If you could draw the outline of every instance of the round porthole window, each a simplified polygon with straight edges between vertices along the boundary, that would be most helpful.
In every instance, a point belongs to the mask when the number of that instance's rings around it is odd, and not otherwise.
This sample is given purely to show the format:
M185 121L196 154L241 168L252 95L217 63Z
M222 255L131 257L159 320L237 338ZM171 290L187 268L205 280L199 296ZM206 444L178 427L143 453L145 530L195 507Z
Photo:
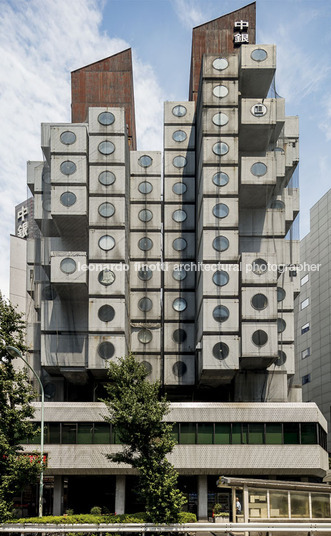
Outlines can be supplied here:
M255 176L260 177L264 176L267 172L267 167L264 163L260 162L255 162L251 167L251 173Z
M151 157L148 155L142 155L138 160L139 165L142 167L146 168L151 166L153 161Z
M77 168L75 163L69 160L62 162L60 166L60 171L65 175L71 175L76 172L76 170Z
M277 287L277 300L278 302L282 302L285 298L286 297L286 293L284 289L280 287Z
M277 329L278 333L281 333L285 331L286 327L286 323L284 319L280 318L278 318L277 321Z
M144 329L146 328L142 329L138 332L138 340L143 344L147 344L151 342L152 340L152 332L148 329Z
M229 349L228 345L222 342L218 342L220 343L216 343L213 348L213 355L216 359L221 360L223 360L227 358L229 354Z
M108 322L113 320L115 315L115 311L113 307L109 305L104 305L100 307L98 311L98 316L100 320L104 322Z
M145 281L147 281L151 279L153 275L153 273L151 269L147 267L142 267L138 272L138 276L140 280Z
M115 350L114 345L110 342L105 342L99 343L98 350L97 349L99 356L103 359L109 359L114 356Z
M259 259L255 259L252 264L252 270L255 274L260 276L267 272L268 266L267 261L261 258L257 258Z
M222 203L219 203L213 207L213 211L212 211L214 216L220 219L222 219L228 216L229 212L229 210L228 206Z
M181 344L186 341L187 337L187 334L185 330L180 328L178 329L176 329L173 333L173 339L176 343Z
M273 209L281 210L285 208L285 205L283 201L279 200L275 200L270 203L270 208Z
M49 168L45 168L45 166L42 173L42 181L46 183L46 184L50 184L51 182L51 176Z
M143 251L148 251L152 249L153 245L153 243L151 239L147 237L144 237L139 240L138 245L139 249Z
M218 236L214 238L213 243L213 247L215 250L220 252L225 251L229 248L229 241L226 237L222 236Z
M268 341L268 337L267 333L263 330L258 330L253 333L252 338L253 343L257 346L264 346L267 342Z
M264 104L260 103L256 103L258 104L253 105L251 109L251 113L256 117L260 117L264 116L267 112L267 108Z
M228 60L225 58L220 58L222 57L214 59L212 64L214 69L221 71L227 68L229 64L228 65Z
M266 296L264 294L258 293L252 297L251 302L254 309L258 310L262 310L266 308L268 304L268 300Z
M226 271L220 270L219 270L214 273L212 278L215 285L220 286L226 286L229 281L229 275Z
M229 147L226 143L222 142L217 142L213 147L213 152L215 155L222 156L228 153L229 149Z
M44 194L44 199L42 203L42 205L43 209L47 212L50 212L51 210L51 199L49 194Z
M173 248L177 251L181 251L185 250L187 246L187 241L184 239L182 238L178 238L173 241Z
M251 58L255 61L259 62L264 61L266 60L268 56L266 51L263 49L259 48L254 50L251 52Z
M151 221L153 217L153 213L149 210L148 209L144 209L140 211L138 215L139 220L143 222L147 222Z
M177 130L173 133L172 137L174 141L178 142L182 142L186 140L187 139L187 135L185 131L181 130Z
M52 286L49 285L45 287L42 292L43 298L48 301L52 301L53 300L57 297L57 293L56 292Z
M99 206L98 211L101 217L108 218L114 215L115 211L115 208L113 204L108 202L104 202L106 203L103 203Z
M219 187L222 187L229 183L229 176L224 172L218 172L214 174L212 180L215 185Z
M144 361L141 362L141 363L144 367L146 371L148 377L152 372L153 368L150 362Z
M138 185L138 189L140 193L146 195L152 192L153 188L152 184L150 182L144 181Z
M107 170L100 173L98 179L101 184L105 186L107 186L111 185L115 182L116 178L114 173L112 172Z
M70 131L66 131L60 134L60 140L63 144L68 145L74 144L76 140L76 136L74 132Z
M183 281L187 276L187 272L184 268L180 268L178 269L174 268L172 274L173 279L177 281Z
M187 191L187 187L185 183L179 182L178 182L173 185L172 190L176 195L182 195Z
M177 377L182 377L187 371L187 364L182 361L176 361L178 362L174 363L173 368L172 366L173 374Z
M225 126L229 121L229 117L224 113L220 112L218 113L217 113L213 116L212 121L216 126Z
M98 121L101 125L106 126L112 125L114 123L115 119L115 117L113 113L106 111L105 112L101 112L98 116Z
M141 298L138 303L138 308L143 312L148 312L152 309L153 303L152 305L152 301L150 298L144 297L145 298Z
M173 304L172 305L174 310L178 312L182 312L186 310L187 306L187 303L185 299L181 298L176 298L173 302Z
M74 259L68 257L63 259L60 264L60 268L62 272L69 275L75 272L77 267L76 262Z
M175 222L180 223L184 222L187 218L187 213L183 210L179 209L179 210L174 211L172 215L172 218Z
M113 271L109 269L103 269L98 275L98 280L102 285L107 286L108 286L114 283L115 279L115 275Z
M77 199L75 194L71 192L65 192L61 194L60 199L61 204L66 207L70 207L75 204Z
M102 250L107 251L112 250L115 246L115 240L112 236L108 235L105 235L101 237L98 242L99 246Z
M275 365L279 367L284 365L287 359L286 353L280 350L278 352L278 357L276 361L275 360Z
M223 85L218 85L213 88L213 95L219 98L223 98L227 96L229 92L227 87Z
M115 146L111 141L107 140L106 140L99 143L98 148L99 152L104 155L109 155L115 152Z
M182 105L176 105L172 110L173 115L177 117L182 117L186 115L187 111L186 107Z
M173 159L173 165L177 168L184 168L187 164L187 159L183 156L179 156L181 155L177 156Z
M229 317L229 309L223 305L218 305L220 306L216 306L213 311L213 316L214 320L221 323L226 321Z

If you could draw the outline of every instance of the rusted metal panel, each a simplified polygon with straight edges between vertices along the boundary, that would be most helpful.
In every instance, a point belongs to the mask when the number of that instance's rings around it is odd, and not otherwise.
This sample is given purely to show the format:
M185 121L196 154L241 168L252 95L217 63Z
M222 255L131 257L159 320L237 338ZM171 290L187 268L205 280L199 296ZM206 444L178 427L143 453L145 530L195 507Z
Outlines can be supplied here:
M105 106L112 107L125 107L126 121L128 128L129 145L132 150L136 150L136 136L133 81L132 61L131 48L122 52L81 68L71 73L72 105L72 123L78 123L87 121L88 107L100 107Z
M202 59L204 54L227 54L239 51L239 47L234 43L234 34L237 32L233 24L237 21L247 21L249 24L248 31L250 44L254 44L256 37L256 3L254 2L240 9L201 25L193 29L192 38L191 67L190 77L189 100L197 100L197 95L199 84L201 65Z

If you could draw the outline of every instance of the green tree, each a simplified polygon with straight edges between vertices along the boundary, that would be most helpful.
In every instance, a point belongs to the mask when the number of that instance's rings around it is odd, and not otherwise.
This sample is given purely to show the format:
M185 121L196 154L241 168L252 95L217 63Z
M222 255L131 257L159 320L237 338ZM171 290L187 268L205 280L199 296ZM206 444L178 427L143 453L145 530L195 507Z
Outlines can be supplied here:
M30 402L35 398L36 394L29 383L26 371L16 371L13 365L13 358L6 352L6 346L10 345L16 347L24 354L27 349L24 343L24 323L21 316L10 303L6 301L0 293L0 522L4 522L13 515L13 500L15 496L26 484L36 482L41 469L40 458L36 457L32 459L28 456L24 456L23 449L19 443L24 439L32 438L35 434L32 424L27 420L33 417L34 410Z
M140 484L139 493L144 501L148 521L152 522L167 523L178 522L179 514L186 499L177 487L178 475L171 463L166 459L166 455L172 451L175 443L172 437L172 425L163 421L163 417L169 412L169 404L165 397L160 397L160 382L150 383L146 378L148 374L144 365L137 362L132 354L109 364L107 391L108 397L105 401L108 409L108 416L104 419L112 424L120 441L123 446L121 451L107 456L110 460L119 463L127 463L139 471Z

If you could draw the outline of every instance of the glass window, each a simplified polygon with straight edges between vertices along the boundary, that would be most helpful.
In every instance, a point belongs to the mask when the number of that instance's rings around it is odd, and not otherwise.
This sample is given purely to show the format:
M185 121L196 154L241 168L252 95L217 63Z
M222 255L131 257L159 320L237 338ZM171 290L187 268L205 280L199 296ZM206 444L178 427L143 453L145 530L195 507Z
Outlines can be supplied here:
M328 494L316 493L311 493L312 511L312 518L330 518L330 497Z
M301 426L301 444L316 444L318 443L317 438L317 427L315 423L302 423Z
M187 111L186 107L182 105L176 105L172 110L173 115L177 117L182 117L186 115Z
M198 423L198 428L197 443L200 444L213 444L213 423Z
M182 130L177 130L173 133L172 137L174 141L178 142L182 142L186 140L187 136L186 132Z
M103 269L98 275L98 280L102 285L107 286L108 286L114 283L116 276L115 278L115 274L112 270L108 269Z
M171 431L172 438L176 441L174 442L179 443L179 424L177 423L173 423L172 432Z
M138 333L138 340L143 344L147 344L151 342L153 337L152 334L152 333L149 329L143 328Z
M46 197L47 194L44 194L44 199L42 205L43 209L48 212L52 211L51 210L51 199L49 195Z
M180 209L175 211L174 211L172 215L172 218L175 222L180 223L184 222L187 218L187 214L184 210Z
M77 444L92 444L93 442L93 423L78 423L77 438Z
M152 300L150 298L144 297L139 300L138 305L139 309L144 312L147 312L151 310L153 306Z
M252 115L253 115L256 117L260 117L265 115L267 111L266 105L259 103L252 106L251 111Z
M213 207L213 211L212 211L214 216L220 219L222 219L228 216L229 212L229 210L228 206L223 203L218 203Z
M115 315L115 311L113 307L107 304L101 306L98 311L98 316L100 320L104 322L108 322L113 320Z
M64 258L61 262L60 264L60 268L63 273L67 274L71 274L75 272L77 266L75 260L71 258Z
M173 372L174 375L179 378L184 376L184 375L187 371L187 366L185 362L181 361L177 361L173 366L172 368Z
M115 351L114 345L110 342L106 341L101 343L100 343L97 350L99 355L102 359L108 359L112 357L114 355Z
M302 493L291 491L290 493L291 515L292 518L309 518L309 493L300 492Z
M241 434L241 423L233 423L232 425L232 429L231 440L232 444L240 444L242 443Z
M212 278L215 285L220 286L225 286L229 281L229 275L226 271L220 270L219 270L214 273Z
M251 52L251 57L253 60L258 62L266 60L266 59L268 56L267 52L263 49L261 48L257 48Z
M299 444L299 424L297 423L284 423L284 444Z
M301 334L303 334L309 331L310 329L310 323L308 322L302 326L301 329Z
M277 321L277 329L278 333L281 333L285 331L286 327L286 323L284 319L280 318L278 318Z
M309 306L309 298L306 298L306 299L302 301L300 305L300 309L302 310Z
M267 333L263 330L258 330L253 333L252 338L253 343L257 346L264 346L267 342L268 341L268 337Z
M113 204L108 202L104 202L106 203L103 203L99 206L98 211L101 216L105 218L108 218L112 216L115 212L115 208Z
M106 140L99 143L98 148L99 152L104 155L108 155L112 154L115 150L115 146L111 141L107 140Z
M94 424L94 444L109 444L110 442L110 425L107 423L105 423L98 422Z
M141 363L144 367L146 371L148 377L152 372L153 368L150 362L144 361L141 362Z
M185 183L181 182L178 182L173 185L172 190L176 195L183 195L187 190L187 186Z
M226 114L222 112L219 112L213 115L212 122L217 126L224 126L229 122L229 118Z
M252 264L252 270L255 274L260 276L266 272L268 268L268 262L263 259L259 258L255 260L254 260Z
M281 210L285 208L285 205L283 201L279 200L275 200L270 203L270 208L275 209Z
M138 245L139 249L143 251L147 251L151 250L153 246L153 242L150 238L146 237L144 237L139 240Z
M146 209L144 209L140 211L138 215L139 220L143 222L147 222L153 219L153 214L150 210Z
M60 442L60 423L48 423L47 426L47 433L46 437L48 437L48 443L53 444L59 444Z
M280 287L277 287L277 300L278 302L282 302L285 298L286 297L286 293L284 289Z
M153 275L153 273L151 269L147 266L145 266L140 269L139 268L138 275L139 279L143 281L147 281L151 279Z
M270 510L270 518L288 518L289 513L288 510L288 491L279 491L269 490Z
M266 308L268 304L268 300L266 296L264 294L260 294L260 293L253 296L251 302L254 309L258 310L262 310Z
M49 301L54 300L57 296L57 294L55 290L52 286L49 285L45 287L42 292L42 295L44 299Z
M138 185L138 189L141 194L145 194L146 195L152 192L153 188L152 184L151 183L147 181L143 181Z
M107 186L111 185L115 182L116 178L114 173L110 171L107 170L100 173L98 179L101 184L105 186Z
M264 424L262 423L249 423L248 434L248 443L251 444L264 444Z
M174 268L173 271L172 276L176 281L180 281L184 280L187 276L187 271L183 268L177 268L179 269Z
M283 351L279 350L278 353L278 357L275 362L275 365L278 366L283 366L285 363L287 359L286 353Z
M76 444L76 423L63 423L62 426L62 444Z
M218 142L213 145L213 153L220 156L227 154L229 150L229 145L224 142Z
M176 329L173 333L173 339L176 343L181 344L186 341L187 337L187 334L185 330L180 328L178 329Z
M213 182L216 186L221 187L225 186L229 181L229 176L224 172L219 172L215 173L212 179Z
M213 247L215 250L220 252L225 251L229 248L229 241L226 237L222 236L217 236L213 241Z
M76 140L76 136L74 132L70 131L66 131L60 134L60 140L63 144L68 145L74 144Z
M51 182L51 176L50 171L49 169L44 167L42 174L42 181L46 183L46 184L50 184Z
M61 204L66 207L69 207L75 204L77 199L75 194L71 192L65 192L61 194L60 199Z
M103 250L106 251L112 250L115 246L115 240L112 236L108 235L105 235L101 237L98 242L99 247Z
M265 490L253 489L249 489L249 518L268 518L267 505L267 491Z
M281 444L283 443L282 432L282 424L280 423L267 423L266 426L266 444Z
M180 156L176 156L173 160L173 165L177 168L184 168L187 164L187 160L184 156L178 155Z
M194 423L181 423L180 426L180 444L195 444L196 442L196 424Z
M229 92L227 87L223 85L218 85L213 88L213 95L219 98L223 98L227 96Z
M215 423L215 444L230 444L231 423Z
M309 274L306 274L306 275L302 277L300 281L300 285L303 286L305 284L309 281Z
M311 355L310 352L310 347L307 348L302 351L301 352L301 359L304 359L310 356Z
M259 177L264 176L267 172L267 167L264 163L260 162L255 162L251 167L251 173L255 176Z
M214 320L221 323L226 321L229 317L229 309L223 305L218 305L220 306L216 306L213 311L213 316Z
M151 166L153 161L153 160L150 156L146 155L142 155L138 160L139 165L142 167L146 168Z
M101 125L108 126L114 123L115 119L115 117L113 113L106 111L104 112L103 112L98 115L98 121Z
M216 359L221 360L223 360L227 358L229 354L229 349L228 345L222 342L218 342L220 343L216 343L213 348L213 355Z
M177 251L182 251L186 249L187 247L187 242L185 239L181 238L178 238L173 241L173 248Z
M182 312L186 310L187 306L187 303L185 299L181 298L176 298L173 302L173 304L172 305L174 310L178 312Z
M213 62L213 68L217 70L223 70L227 68L229 64L228 65L228 60L225 58L223 58L219 57L221 58L216 58Z
M65 175L70 175L74 173L75 173L77 168L75 163L71 161L67 160L67 161L62 162L60 166L60 171Z

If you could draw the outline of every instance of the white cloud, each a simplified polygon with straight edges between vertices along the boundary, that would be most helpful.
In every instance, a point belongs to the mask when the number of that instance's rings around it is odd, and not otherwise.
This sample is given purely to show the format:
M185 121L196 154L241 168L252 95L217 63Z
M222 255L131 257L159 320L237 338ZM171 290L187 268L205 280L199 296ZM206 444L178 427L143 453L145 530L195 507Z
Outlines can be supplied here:
M14 232L14 206L30 195L26 186L26 160L42 160L40 145L40 122L70 122L70 71L128 48L129 44L122 39L111 38L100 30L102 15L101 9L102 3L96 0L69 1L65 0L8 0L2 3L0 15L0 85L1 89L0 110L1 123L0 136L0 157L2 164L0 171L0 208L2 216L2 231L0 239L0 253L2 261L0 269L0 288L8 296L9 250L9 233ZM135 69L138 133L144 146L147 142L161 147L159 124L162 110L161 91L151 67L144 65L137 57Z
M201 7L201 2L198 2L198 0L173 0L173 5L177 14L177 15L185 27L191 30L193 26L194 27L204 23L208 21L210 16L206 13L206 9L202 10Z

